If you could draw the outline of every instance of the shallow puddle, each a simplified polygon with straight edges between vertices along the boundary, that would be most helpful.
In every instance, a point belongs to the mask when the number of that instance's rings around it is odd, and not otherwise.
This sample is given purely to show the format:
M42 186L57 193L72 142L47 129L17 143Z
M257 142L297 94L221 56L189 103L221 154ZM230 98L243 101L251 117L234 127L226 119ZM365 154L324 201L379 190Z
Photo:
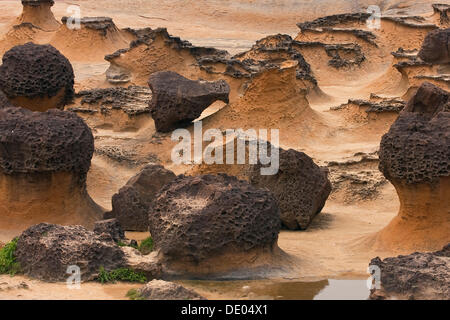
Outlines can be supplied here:
M184 285L200 292L210 299L245 299L256 300L260 299L265 300L364 300L368 299L370 293L365 280L342 280L330 279L319 281L310 282L290 281L190 281L179 281Z

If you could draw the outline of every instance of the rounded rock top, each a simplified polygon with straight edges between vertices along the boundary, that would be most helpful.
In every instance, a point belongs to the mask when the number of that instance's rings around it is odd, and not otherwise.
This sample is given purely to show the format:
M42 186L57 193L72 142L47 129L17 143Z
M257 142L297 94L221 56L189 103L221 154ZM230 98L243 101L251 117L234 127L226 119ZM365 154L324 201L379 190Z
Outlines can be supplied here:
M30 42L23 45L19 45L14 47L5 53L3 57L3 63L0 67L0 88L9 99L22 98L34 99L35 98L52 98L61 95L58 99L56 107L62 107L66 104L71 101L74 95L74 72L72 66L67 58L51 45L38 45Z

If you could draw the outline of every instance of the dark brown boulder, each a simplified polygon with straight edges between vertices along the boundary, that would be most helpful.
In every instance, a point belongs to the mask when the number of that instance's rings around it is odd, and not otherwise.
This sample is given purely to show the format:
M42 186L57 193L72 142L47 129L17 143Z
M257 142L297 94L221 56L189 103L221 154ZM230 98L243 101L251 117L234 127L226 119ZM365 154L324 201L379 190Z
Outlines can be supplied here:
M6 108L8 107L12 107L12 105L9 100L4 93L0 90L0 109Z
M68 172L76 173L82 183L84 182L89 169L94 150L94 140L90 128L75 113L56 110L51 110L42 113L34 112L21 108L6 108L0 110L0 172L8 174L19 173Z
M417 252L406 256L399 256L382 260L378 258L373 259L370 263L371 268L379 268L381 272L380 289L372 289L370 298L375 300L382 299L439 300L450 300L450 243L441 250L437 252L427 253L421 253Z
M380 147L380 170L388 180L401 180L410 184L424 182L429 183L436 182L441 177L446 177L450 175L449 161L450 157L450 97L449 93L425 81L410 100L387 134L383 136Z
M162 166L158 165L147 165L136 175L129 180L126 185L119 190L119 192L112 197L112 211L105 214L105 218L116 218L125 230L130 231L148 231L148 213L149 207L156 195L161 189L165 185L177 177L172 171L166 169Z
M99 234L99 235L103 233L110 235L112 239L116 242L125 239L125 234L118 220L116 219L109 219L105 220L97 221L94 225L94 233Z
M45 281L66 281L70 275L66 273L69 266L79 266L81 274L81 282L92 280L98 275L101 266L108 271L125 266L126 262L123 251L116 244L113 239L105 234L99 235L80 226L61 226L43 223L31 227L22 233L18 240L15 254L22 270L27 275Z
M15 46L4 54L3 59L3 63L0 67L0 88L14 105L19 106L35 111L44 111L54 108L63 108L68 102L72 100L74 93L74 74L73 69L69 61L56 49L50 45L38 45L30 42L24 45Z
M286 151L280 148L279 151L279 169L277 173L273 175L261 175L261 169L262 165L254 165L249 175L251 184L257 187L263 188L267 188L275 195L280 207L280 215L283 226L292 230L301 229L303 230L307 228L313 219L322 209L331 191L331 184L327 176L327 171L315 164L313 160L305 153L296 151L292 149Z
M434 30L427 34L425 38L420 51L418 55L422 60L430 63L443 64L450 63L450 28L445 29L440 29Z
M138 290L139 298L147 300L206 300L206 299L194 291L186 288L178 284L161 280L153 280Z
M228 84L223 80L213 82L201 81L194 81L186 78L174 72L167 71L153 73L150 77L148 83L153 94L150 104L151 113L158 131L167 132L187 125L200 116L203 111L213 103L219 100L228 103L230 88Z
M155 249L160 251L168 261L181 262L194 265L205 260L214 258L229 253L247 253L252 251L276 246L280 227L279 208L273 195L265 190L257 189L246 182L224 174L218 175L207 175L194 177L181 175L164 187L157 197L149 212L149 228L155 244ZM234 261L222 261L222 264L230 264Z

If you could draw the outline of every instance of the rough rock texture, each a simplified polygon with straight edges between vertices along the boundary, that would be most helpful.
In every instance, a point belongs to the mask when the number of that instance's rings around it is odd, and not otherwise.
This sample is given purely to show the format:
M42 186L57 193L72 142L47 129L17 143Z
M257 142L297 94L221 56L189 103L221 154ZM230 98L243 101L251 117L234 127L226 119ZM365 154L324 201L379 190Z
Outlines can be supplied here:
M421 253L417 252L406 256L401 256L383 259L376 258L371 261L370 265L379 267L381 270L381 289L372 289L370 299L386 299L449 300L450 298L450 243L441 251L430 253Z
M431 63L437 63L441 64L450 63L450 28L445 29L440 29L432 31L426 35L420 51L418 55L422 60Z
M346 109L349 105L353 104L363 108L366 113L382 113L389 112L398 113L403 110L406 104L403 100L396 99L392 99L388 98L389 99L380 99L380 101L376 101L359 99L349 99L348 102L335 107L331 107L330 110L341 110Z
M311 68L298 49L300 43L292 39L289 35L283 34L278 34L266 37L257 41L255 45L248 51L235 55L229 63L232 67L235 64L230 62L233 61L237 61L241 63L235 65L236 71L231 73L232 68L229 69L229 74L236 76L238 75L237 70L245 71L246 76L253 76L272 68L280 68L283 63L289 60L297 61L296 78L308 80L315 85L317 83L312 74Z
M301 30L314 29L324 27L329 27L343 24L347 22L354 22L362 24L365 24L367 20L371 15L367 13L355 13L353 14L339 14L322 17L317 19L313 21L309 21L296 24Z
M39 6L43 3L49 3L50 5L54 5L54 0L22 0L22 5L35 6Z
M81 270L81 281L86 281L93 280L98 274L101 265L107 270L112 270L126 265L123 252L116 244L111 237L105 234L99 235L92 232L80 226L61 226L43 223L31 227L22 233L18 240L16 254L17 260L20 264L22 271L27 275L45 281L65 281L70 275L66 273L68 266L77 265Z
M105 220L97 221L94 225L94 233L101 235L103 233L110 235L112 239L116 242L125 239L125 234L118 220L116 219L109 219Z
M69 110L81 113L95 113L99 112L103 115L108 115L114 110L121 110L131 117L150 112L148 103L151 99L151 92L149 88L134 86L130 86L126 88L121 87L100 89L84 90L77 93L75 97L80 99L81 97L79 105L72 105L67 108Z
M12 107L12 105L6 96L1 90L0 93L0 109L8 107Z
M314 218L322 209L331 191L331 184L327 177L328 172L327 169L317 166L311 158L304 153L296 151L292 149L288 150L279 149L279 170L277 174L273 175L261 175L261 165L255 165L250 175L250 181L252 185L262 188L268 188L275 196L279 204L281 213L280 215L283 226L291 230L302 229L306 229Z
M115 30L116 28L112 18L108 17L81 17L80 22L81 26L90 29L98 31L104 36L106 36L109 29L110 30ZM63 24L66 24L69 18L69 17L64 16L61 20Z
M0 110L0 171L7 174L19 173L66 172L71 172L80 177L80 182L84 182L90 166L90 162L94 151L94 141L90 128L74 113L55 110L50 110L44 113L34 112L21 108L6 108Z
M139 296L147 300L206 300L206 299L194 291L186 288L178 284L161 280L153 280L138 290Z
M441 177L450 176L450 106L449 93L425 81L407 104L405 108L387 134L383 136L380 148L380 169L388 180L403 180L410 184L423 182L430 183L435 182Z
M54 102L55 106L61 108L70 101L72 100L74 93L74 73L70 63L60 52L50 45L37 45L30 42L26 44L14 47L5 53L3 57L3 63L0 67L0 88L10 99L21 98L33 99L38 98L50 98L57 97L57 101ZM36 111L46 111L50 106L35 106Z
M197 81L190 80L174 72L168 72L158 72L151 75L148 82L153 94L150 104L151 114L155 121L156 129L162 132L167 132L176 129L189 123L199 117L203 111L213 103L218 100L228 103L228 98L230 91L230 87L223 79L215 82Z
M148 231L148 213L149 207L156 195L161 189L165 185L176 178L175 174L171 171L164 168L163 166L150 164L146 166L136 175L129 180L126 185L119 190L119 192L112 197L112 211L105 214L105 217L113 217L117 219L125 230L130 231Z
M155 244L155 249L160 251L167 259L178 261L182 260L194 263L232 251L238 253L247 252L253 249L273 247L277 242L280 225L279 209L275 198L269 191L257 189L245 182L224 174L190 177L181 175L162 189L149 212L149 229Z

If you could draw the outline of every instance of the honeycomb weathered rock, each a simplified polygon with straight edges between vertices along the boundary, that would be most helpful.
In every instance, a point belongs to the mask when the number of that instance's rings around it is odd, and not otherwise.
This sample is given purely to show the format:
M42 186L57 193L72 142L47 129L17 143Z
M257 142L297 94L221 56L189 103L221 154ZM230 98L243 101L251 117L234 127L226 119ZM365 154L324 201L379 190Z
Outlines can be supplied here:
M61 108L70 101L72 100L74 93L74 74L73 69L69 61L56 49L50 45L39 45L29 42L27 44L16 46L5 53L3 57L3 63L0 67L0 88L9 99L23 98L27 99L44 98L58 98L54 103L55 107ZM35 110L44 111L54 106L49 105L47 106L39 106Z
M230 176L220 175L207 175L194 177L181 175L164 187L157 197L149 212L149 228L155 244L155 249L160 250L168 260L196 262L219 256L226 252L243 253L253 249L270 248L277 243L280 226L279 208L275 198L271 193L265 190L257 189L246 182Z
M12 107L0 109L0 172L7 174L24 173L61 172L61 171L73 173L80 178L80 182L84 184L94 150L94 140L90 128L75 113L56 110L50 110L43 113L30 111L26 109Z
M416 94L408 103L388 132L383 136L380 147L380 163L379 167L387 179L405 181L409 184L422 182L429 183L436 182L441 177L446 177L450 175L450 98L449 93L429 83L424 82Z

